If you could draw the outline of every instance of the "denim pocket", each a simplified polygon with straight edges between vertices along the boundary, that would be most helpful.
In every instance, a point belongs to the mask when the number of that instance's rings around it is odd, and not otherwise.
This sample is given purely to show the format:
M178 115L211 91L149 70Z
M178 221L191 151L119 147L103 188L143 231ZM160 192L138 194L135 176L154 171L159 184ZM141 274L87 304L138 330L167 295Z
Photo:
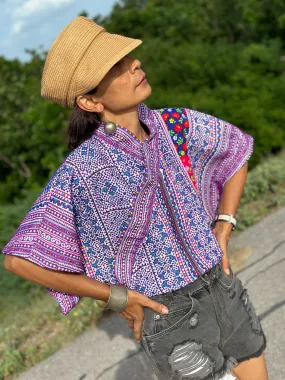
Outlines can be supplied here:
M229 290L233 288L235 282L236 276L233 272L231 268L230 269L230 273L231 274L227 275L222 267L221 266L217 273L217 281L221 284L224 289Z
M149 309L145 312L145 318L143 322L142 332L144 336L148 339L155 339L165 335L180 327L192 316L193 312L194 304L195 300L191 297L187 295L188 299L187 302L180 303L176 303L172 306L168 306L169 312L168 314L160 314L153 311Z

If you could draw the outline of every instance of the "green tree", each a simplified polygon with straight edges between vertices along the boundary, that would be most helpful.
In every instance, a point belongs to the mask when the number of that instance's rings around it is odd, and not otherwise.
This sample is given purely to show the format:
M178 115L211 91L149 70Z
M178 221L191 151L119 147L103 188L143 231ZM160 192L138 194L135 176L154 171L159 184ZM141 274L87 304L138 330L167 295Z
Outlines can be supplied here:
M122 0L115 4L110 14L105 17L95 16L94 20L106 27L108 31L142 39L144 43L131 54L141 59L149 81L153 88L153 94L146 102L151 107L182 106L203 111L229 121L255 137L255 151L250 163L250 168L256 165L265 154L279 151L284 145L284 72L284 48L285 4L283 0L237 0L233 1L219 0L182 0L178 2L173 0ZM30 61L26 63L0 58L0 100L2 107L0 118L0 204L11 202L20 197L25 197L26 191L34 191L43 186L67 154L66 139L66 126L70 111L45 100L40 97L40 86L41 74L45 58L45 52L30 51Z
M15 196L19 196L23 188L30 189L43 185L62 160L67 151L64 142L64 129L68 113L65 109L43 100L40 96L40 79L45 55L30 51L31 59L28 63L22 63L17 60L9 61L0 57L0 104L2 104L0 118L0 203L12 201Z

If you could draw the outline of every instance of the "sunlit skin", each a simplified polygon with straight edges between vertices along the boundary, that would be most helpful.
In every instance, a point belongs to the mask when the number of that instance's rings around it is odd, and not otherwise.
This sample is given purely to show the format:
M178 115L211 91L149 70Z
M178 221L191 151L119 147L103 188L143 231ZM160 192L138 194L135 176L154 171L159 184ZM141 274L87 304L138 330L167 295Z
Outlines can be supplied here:
M145 75L144 71L141 68L141 62L138 60L129 56L125 56L116 64L112 68L98 85L96 94L78 96L76 100L79 107L86 111L98 113L101 120L108 120L120 125L128 129L142 141L147 137L138 119L138 104L148 98L152 90L147 80L141 82ZM224 186L219 208L219 213L230 213L235 215L237 210L246 179L247 174L248 164L246 163ZM137 340L141 340L141 328L144 316L143 309L143 302L146 302L146 298L142 295L136 292L129 290L129 302L126 308L120 315L123 318L127 319L130 328L134 329L135 336ZM234 368L232 372L239 380L268 380L264 354L260 356L243 362ZM226 222L219 221L213 229L213 231L219 243L224 254L222 261L223 268L228 275L229 271L228 246L232 226ZM153 304L152 309L156 307L162 312L161 306Z
M86 111L98 113L101 120L106 120L111 121L121 126L126 128L136 135L142 141L147 137L139 121L138 114L138 104L142 102L150 96L152 89L148 82L145 78L146 74L141 68L141 62L137 59L133 58L129 56L125 56L112 67L97 87L96 94L92 95L78 96L76 100L79 107Z

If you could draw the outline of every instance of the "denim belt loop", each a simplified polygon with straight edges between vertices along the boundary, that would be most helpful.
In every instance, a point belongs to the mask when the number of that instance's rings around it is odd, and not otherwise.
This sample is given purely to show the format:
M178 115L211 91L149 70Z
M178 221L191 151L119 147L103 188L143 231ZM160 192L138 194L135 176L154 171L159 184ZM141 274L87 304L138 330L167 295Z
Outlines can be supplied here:
M200 278L206 285L210 285L209 275L208 277L207 273L206 273L202 275L201 274Z
M174 296L172 291L169 291L167 294L169 303L171 304L169 305L173 305L174 303Z
M217 273L220 269L220 264L217 264L216 266L211 269L208 273L204 273L204 274L200 276L200 279L208 285L208 286L214 282L217 277Z

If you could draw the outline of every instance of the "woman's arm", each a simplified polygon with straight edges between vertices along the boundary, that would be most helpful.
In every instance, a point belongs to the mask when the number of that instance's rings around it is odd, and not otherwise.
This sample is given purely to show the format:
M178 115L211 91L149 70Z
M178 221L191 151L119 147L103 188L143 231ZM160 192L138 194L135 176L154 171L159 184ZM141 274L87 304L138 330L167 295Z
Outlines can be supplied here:
M235 215L238 208L239 204L243 191L246 180L248 169L248 162L246 162L224 185L219 205L218 212L221 213L225 213ZM226 222L219 221L221 228L226 230L231 230L232 225Z
M224 185L218 209L218 213L222 213L231 214L235 216L243 191L246 180L248 169L248 162L246 162ZM227 253L228 243L230 236L232 228L232 224L224 221L217 221L213 230L218 241L224 253L222 261L223 268L228 275L230 272L229 270L230 266Z
M94 279L92 279L85 275L80 273L73 273L56 271L44 268L23 258L11 255L5 255L4 266L6 270L15 274L25 279L43 286L57 291L76 295L84 297L89 297L107 302L110 292L110 286Z
M41 267L25 259L16 256L6 255L4 262L4 266L7 271L12 272L25 279L46 287L59 291L84 297L88 297L107 302L110 294L110 286L99 281L91 278L83 274L78 274L55 271ZM156 312L166 314L168 311L167 307L160 303L150 299L150 298L136 291L128 289L128 302L126 307L120 314L121 317L127 319L130 327L134 329L135 338L139 341L141 338L141 330L144 317L144 307L150 308Z

